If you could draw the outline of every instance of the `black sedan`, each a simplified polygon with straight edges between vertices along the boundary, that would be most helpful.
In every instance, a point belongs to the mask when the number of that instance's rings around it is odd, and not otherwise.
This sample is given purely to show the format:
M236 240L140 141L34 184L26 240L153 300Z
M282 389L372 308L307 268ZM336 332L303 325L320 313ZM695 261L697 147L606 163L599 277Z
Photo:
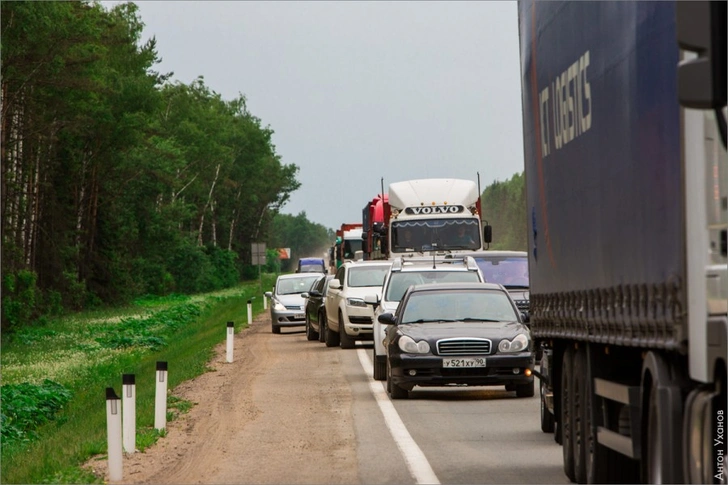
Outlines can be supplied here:
M322 330L326 326L325 297L329 282L333 279L333 275L322 275L319 279L314 282L308 292L302 294L302 297L306 298L305 310L306 330L306 335L308 340L318 340L323 343L325 334Z
M395 314L385 313L379 316L379 321L387 326L384 342L387 356L387 389L393 399L405 399L414 386L442 386L449 385L492 386L505 385L507 391L515 391L518 397L532 397L534 393L534 379L532 375L534 360L532 339L528 327L522 323L522 319L513 300L502 285L484 283L445 283L411 286L405 293Z

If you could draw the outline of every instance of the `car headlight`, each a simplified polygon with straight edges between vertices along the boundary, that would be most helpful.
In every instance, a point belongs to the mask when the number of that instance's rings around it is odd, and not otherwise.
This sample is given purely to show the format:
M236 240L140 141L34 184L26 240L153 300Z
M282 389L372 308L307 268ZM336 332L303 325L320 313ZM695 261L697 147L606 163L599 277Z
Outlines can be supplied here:
M529 339L526 334L518 334L513 340L509 340L505 339L501 340L498 346L498 351L504 353L515 352L519 352L527 349L529 345Z
M284 305L277 301L276 300L273 304L273 309L276 311L286 311L286 307Z
M367 307L367 305L364 301L363 299L353 298L347 298L345 303L349 306L360 307Z
M423 341L415 342L415 340L408 336L401 336L398 341L399 348L404 352L409 353L424 354L430 352L430 347L427 341Z

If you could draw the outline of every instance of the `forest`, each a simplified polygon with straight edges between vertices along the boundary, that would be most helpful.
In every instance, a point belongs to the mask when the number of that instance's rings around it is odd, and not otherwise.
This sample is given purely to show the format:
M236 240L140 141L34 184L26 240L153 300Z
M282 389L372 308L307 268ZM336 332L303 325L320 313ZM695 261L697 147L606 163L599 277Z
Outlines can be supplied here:
M230 287L259 273L251 264L251 242L265 242L269 251L266 271L285 271L272 248L289 247L296 256L322 254L335 237L332 230L308 221L304 211L296 216L279 213L299 185L297 165L284 163L272 142L273 130L247 109L245 95L227 101L205 84L203 76L188 85L173 80L173 74L154 71L159 61L154 38L142 43L143 22L134 3L118 4L109 9L95 2L2 2L1 168L2 262L2 329L4 333L66 312L127 303L138 296L209 291ZM483 204L495 235L493 248L526 249L523 174L485 188Z
M493 241L489 249L527 251L527 215L525 183L525 173L521 172L513 175L511 179L506 181L496 181L486 187L482 194L482 203L484 218L493 227Z

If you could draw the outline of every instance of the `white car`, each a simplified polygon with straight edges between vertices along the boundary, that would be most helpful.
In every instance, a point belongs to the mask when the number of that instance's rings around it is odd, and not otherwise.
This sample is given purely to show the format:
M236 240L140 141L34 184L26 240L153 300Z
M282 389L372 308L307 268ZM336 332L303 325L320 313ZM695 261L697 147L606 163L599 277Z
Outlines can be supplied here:
M334 277L329 283L325 301L327 324L325 330L325 342L327 347L341 346L341 348L353 348L356 340L371 340L374 317L373 307L364 303L364 296L372 294L380 295L384 278L391 266L391 261L371 260L367 261L348 261L339 267Z
M485 282L483 276L477 264L471 257L452 255L447 258L438 257L402 258L395 260L385 278L381 295L370 294L365 297L365 302L374 309L374 315L373 334L374 346L372 362L374 379L379 380L386 380L386 352L383 342L386 330L385 326L378 321L378 315L385 313L395 313L402 297L409 286L414 285L455 282L463 283L470 282Z

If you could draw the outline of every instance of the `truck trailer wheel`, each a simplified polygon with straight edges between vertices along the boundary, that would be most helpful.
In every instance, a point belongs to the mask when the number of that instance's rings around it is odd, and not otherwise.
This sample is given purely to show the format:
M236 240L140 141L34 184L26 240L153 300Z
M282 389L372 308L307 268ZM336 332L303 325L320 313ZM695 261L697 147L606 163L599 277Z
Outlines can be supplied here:
M680 452L682 440L682 427L674 423L682 423L683 409L681 390L676 384L678 373L671 361L657 352L649 352L644 360L643 396L649 391L643 402L642 443L642 479L648 483L684 483L682 465L682 457Z
M574 446L573 423L572 415L573 411L572 395L573 389L573 366L574 360L573 351L573 347L567 347L563 353L561 373L561 397L559 426L561 430L561 440L563 457L564 473L571 481L575 481L574 466Z
M574 353L574 359L572 389L570 402L571 404L571 424L573 441L574 459L574 480L578 483L586 483L587 478L586 467L586 429L585 416L588 412L585 408L585 396L587 376L587 360L586 345L581 345Z

